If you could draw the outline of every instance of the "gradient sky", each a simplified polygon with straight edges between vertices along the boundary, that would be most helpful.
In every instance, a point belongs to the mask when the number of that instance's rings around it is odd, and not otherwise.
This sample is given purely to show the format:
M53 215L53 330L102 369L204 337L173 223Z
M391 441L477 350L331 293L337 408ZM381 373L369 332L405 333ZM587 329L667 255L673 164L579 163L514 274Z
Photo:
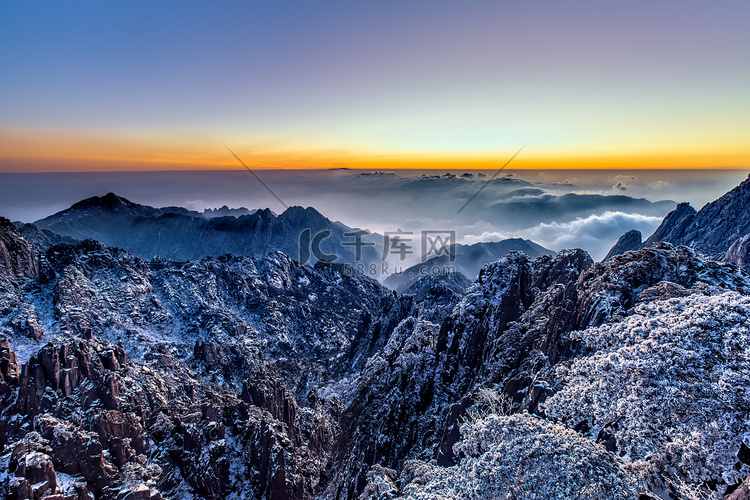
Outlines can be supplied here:
M495 168L524 144L528 145L514 167L675 168L750 168L750 4L747 0L575 1L378 0L250 1L65 1L6 0L0 3L0 171L226 168L236 164L221 144L226 143L255 168L405 167L456 166Z

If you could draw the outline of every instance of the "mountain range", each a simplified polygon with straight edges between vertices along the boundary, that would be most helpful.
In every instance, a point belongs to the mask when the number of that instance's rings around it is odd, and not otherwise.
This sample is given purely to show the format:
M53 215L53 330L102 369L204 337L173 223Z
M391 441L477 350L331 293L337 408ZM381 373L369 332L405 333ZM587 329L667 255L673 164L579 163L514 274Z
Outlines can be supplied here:
M312 235L330 230L330 235L322 241L321 252L335 255L347 262L355 262L355 250L340 244L350 239L344 233L356 231L338 222L330 221L313 208L291 207L278 216L267 208L238 216L231 215L229 210L218 209L220 215L210 212L211 217L179 207L156 208L132 202L113 193L102 196L85 199L60 212L35 222L34 225L77 240L94 239L107 245L123 248L145 259L160 257L183 261L227 254L242 256L263 256L272 251L280 251L297 258L300 254L300 235L304 229L310 229ZM375 245L362 248L362 260L366 263L377 260L380 254Z
M106 245L122 248L144 259L158 257L183 261L223 255L262 257L273 251L280 251L299 260L302 246L310 245L315 234L329 233L327 237L321 240L320 251L341 263L360 265L366 270L371 263L379 266L382 261L384 236L372 233L362 235L361 256L357 256L354 233L362 231L328 219L313 208L290 207L278 216L269 210L229 209L225 207L200 213L177 207L156 208L135 203L112 193L85 199L60 212L30 224L18 224L25 235L40 245L94 239ZM441 255L394 275L388 274L385 283L395 289L403 285L403 291L424 274L423 267L430 270L449 264L470 279L474 279L482 266L499 258L513 250L523 251L532 257L553 253L529 240L509 239L503 241L453 246L454 265ZM316 260L312 252L307 251L312 263ZM307 229L309 235L306 240L300 238Z
M470 283L458 273L444 278L423 275L397 293L368 277L349 273L345 264L322 261L306 266L276 248L263 255L203 255L196 259L153 258L154 221L172 230L159 244L179 243L178 228L190 239L199 223L224 220L135 205L114 195L90 200L45 220L44 227L0 223L0 497L24 499L347 499L541 498L634 499L748 498L750 482L750 331L750 278L737 264L721 260L748 234L731 230L745 219L747 182L689 218L684 207L664 218L662 235L693 235L682 242L637 241L632 233L604 261L596 263L581 248L533 257L515 250L482 267ZM293 227L296 216L317 221L310 209L293 209L287 219L264 211L233 217L238 225L257 219L270 248L274 231ZM148 250L145 259L119 245L90 239L88 227ZM492 245L463 247L470 262L496 250ZM704 231L689 230L700 213ZM134 234L117 237L117 226ZM187 240L179 251L196 251Z

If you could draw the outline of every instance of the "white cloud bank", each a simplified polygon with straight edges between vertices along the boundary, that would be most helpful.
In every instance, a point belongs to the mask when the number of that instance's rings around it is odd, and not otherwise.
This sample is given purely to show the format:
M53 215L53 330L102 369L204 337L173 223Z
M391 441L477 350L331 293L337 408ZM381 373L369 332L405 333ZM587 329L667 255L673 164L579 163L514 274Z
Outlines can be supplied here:
M559 250L565 248L582 248L587 250L596 261L602 259L619 237L629 230L636 229L640 231L645 239L658 227L662 219L658 217L609 211L601 215L593 215L564 223L543 223L522 232L522 236L553 250Z
M462 239L462 243L471 244L479 242L497 241L509 238L518 237L529 239L545 247L555 251L567 248L581 248L587 251L596 260L601 260L624 232L634 229L640 230L645 240L663 220L659 217L650 216L639 214L632 214L616 211L608 211L600 215L593 215L568 222L560 223L556 222L539 224L531 228L516 232L508 232L485 230L477 234L468 234ZM478 229L476 226L469 229L469 231Z

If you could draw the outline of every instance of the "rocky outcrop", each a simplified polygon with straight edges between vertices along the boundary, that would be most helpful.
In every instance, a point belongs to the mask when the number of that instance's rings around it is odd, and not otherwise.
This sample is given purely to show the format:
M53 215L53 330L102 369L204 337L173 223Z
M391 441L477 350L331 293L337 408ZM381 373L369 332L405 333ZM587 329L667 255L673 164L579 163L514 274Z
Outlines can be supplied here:
M23 295L35 287L39 274L39 260L31 244L25 239L14 225L6 219L0 217L0 334L11 336L11 332L21 336L37 339L43 334L35 308L24 303Z
M77 243L76 239L61 235L47 229L43 229L33 224L27 223L17 222L14 223L24 237L32 246L38 255L44 254L52 245L65 244L73 245Z
M677 207L665 217L660 225L650 237L644 242L644 246L650 246L658 242L667 242L676 245L682 244L686 237L692 224L696 217L697 212L689 203L685 202L677 205Z
M82 479L77 490L64 492L79 498L95 497L108 499L139 498L157 499L187 488L206 499L224 499L230 491L239 492L244 498L293 499L309 498L316 487L332 440L332 429L325 424L327 410L320 405L299 415L295 401L280 386L270 393L267 386L248 386L242 398L219 394L178 365L164 366L156 360L151 366L131 361L120 347L92 340L47 345L22 366L20 376L15 377L7 342L0 342L3 381L17 391L0 413L0 445L11 448L7 481L0 485L13 498L46 498L55 491L55 471Z
M53 464L49 455L52 451L49 446L49 441L43 439L37 432L29 432L24 439L16 443L10 448L10 452L3 458L7 460L9 477L7 483L0 485L0 492L5 492L5 498L14 499L29 499L52 498L57 489L57 480ZM75 496L76 500L81 497Z
M651 246L657 242L666 242L676 245L686 245L717 261L723 257L734 242L750 233L750 177L718 199L706 205L697 212L686 203L682 203L672 212L665 217L662 223L643 246Z
M23 237L16 227L7 219L0 217L0 273L4 273L14 279L33 278L37 276L39 272L38 262L32 245L27 241Z
M750 281L734 266L705 260L697 255L695 251L685 246L673 247L669 244L658 243L651 247L617 256L596 264L581 275L578 282L577 327L581 329L591 326L598 326L616 316L625 316L635 304L642 301L663 299L692 293L700 289L711 290L734 290L745 294L750 292Z
M727 251L723 259L723 261L732 263L736 265L741 269L745 271L750 270L750 233L734 241Z
M24 336L38 341L42 338L44 331L40 325L38 313L35 307L33 306L20 307L16 317L12 324L13 329L17 335Z
M478 308L471 303L476 303L470 290L454 312L455 320L464 325L471 325L477 337L464 339L459 345L483 346L484 352L479 363L473 368L459 366L454 375L442 371L443 383L449 385L451 393L463 396L461 400L453 404L442 429L437 462L448 465L453 462L453 447L459 436L459 426L468 409L476 402L473 389L483 386L496 387L509 398L513 411L534 411L551 386L545 380L545 373L552 365L574 353L566 334L576 325L577 288L575 283L580 274L590 268L594 261L582 250L562 251L554 257L543 257L534 261L515 261L521 267L510 275L497 273L502 269L507 272L509 262L500 261L492 281L500 285L501 295L494 293L484 306ZM498 321L487 322L489 328L476 323L478 318L497 317L497 312L508 314L508 305L514 304L515 296L529 296L528 304L516 302L518 309L510 316L503 317L504 324ZM492 265L484 271L492 272ZM465 330L459 327L453 331Z
M607 260L616 255L620 255L628 251L639 250L643 245L641 232L637 230L630 230L621 236L616 243L610 250L603 260Z
M45 257L56 279L52 284L54 310L61 329L72 335L86 338L97 337L114 342L122 341L137 357L171 355L185 360L192 352L194 361L217 382L226 383L239 392L254 359L262 358L272 364L295 396L304 399L311 389L319 386L340 367L340 354L360 344L360 339L375 334L364 323L387 313L394 303L393 293L367 277L348 276L343 267L335 265L301 266L284 254L274 253L262 259L235 257L208 258L197 262L181 263L160 259L148 263L122 250L109 248L91 240L73 245L57 245L49 249ZM163 352L152 352L157 345L152 339L159 339Z
M342 436L336 458L336 476L326 493L330 498L346 499L355 498L362 492L374 465L399 470L404 459L418 457L447 464L453 460L452 445L458 440L460 423L474 402L475 388L483 386L502 387L517 400L515 408L534 409L546 388L538 379L537 373L571 352L562 335L575 324L576 280L581 271L593 263L584 251L576 250L532 261L522 254L513 254L483 269L480 276L446 318L436 323L418 310L399 323L383 347L368 359L354 399L342 416Z

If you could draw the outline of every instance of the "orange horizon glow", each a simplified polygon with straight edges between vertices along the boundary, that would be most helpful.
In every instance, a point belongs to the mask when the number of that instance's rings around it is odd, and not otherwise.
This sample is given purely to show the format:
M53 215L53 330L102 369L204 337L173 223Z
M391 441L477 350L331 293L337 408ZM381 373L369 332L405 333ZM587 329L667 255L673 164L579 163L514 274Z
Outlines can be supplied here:
M219 141L196 137L159 137L151 138L99 133L93 134L0 130L0 172L11 173L40 172L153 171L176 170L234 170L243 168ZM583 154L570 147L539 146L530 143L507 167L514 170L577 169L626 170L661 169L750 169L750 141L719 144L672 145L659 148L649 145L626 147L620 145L587 147ZM511 149L490 152L380 151L375 149L339 148L314 149L307 147L283 149L280 144L247 145L227 143L250 168L261 170L324 170L342 168L357 170L420 170L443 169L497 170L517 151Z

